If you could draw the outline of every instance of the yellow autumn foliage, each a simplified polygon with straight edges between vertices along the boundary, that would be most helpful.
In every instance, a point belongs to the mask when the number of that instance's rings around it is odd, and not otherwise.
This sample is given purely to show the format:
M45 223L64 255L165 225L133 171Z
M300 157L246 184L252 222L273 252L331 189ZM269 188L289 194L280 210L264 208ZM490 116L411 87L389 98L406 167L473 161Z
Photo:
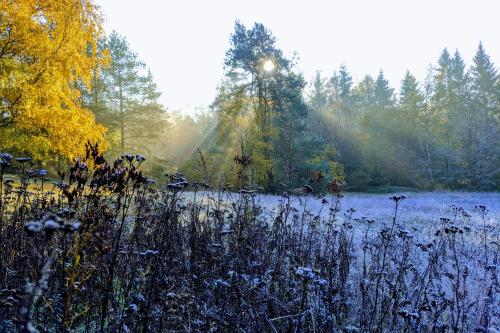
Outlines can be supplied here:
M0 0L0 146L1 150L22 151L30 154L37 159L49 156L61 155L71 159L83 153L85 141L99 142L103 147L105 128L96 123L92 112L81 107L81 98L78 86L90 87L93 70L108 60L106 56L98 56L96 42L103 33L101 16L96 6L90 0Z

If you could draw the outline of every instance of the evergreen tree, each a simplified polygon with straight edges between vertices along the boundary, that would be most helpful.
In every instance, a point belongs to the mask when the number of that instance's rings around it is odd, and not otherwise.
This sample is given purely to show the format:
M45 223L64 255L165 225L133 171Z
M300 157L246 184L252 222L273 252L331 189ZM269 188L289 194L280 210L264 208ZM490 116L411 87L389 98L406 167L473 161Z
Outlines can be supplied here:
M457 186L470 186L472 162L472 150L474 145L472 133L475 126L474 113L471 109L469 87L470 81L466 69L465 63L457 49L452 59L450 70L450 83L451 89L450 102L448 118L448 129L451 133L447 134L451 139L451 147L449 147L448 155L455 155L455 163L452 175Z
M475 188L493 189L498 185L500 178L500 149L497 143L500 142L500 119L498 116L500 112L500 94L499 77L496 69L490 58L486 53L481 42L473 60L473 65L470 70L471 84L471 103L473 110L469 118L470 125L467 134L467 139L470 144L468 155L468 160L470 167L470 177Z
M425 184L430 184L433 182L432 161L433 150L432 131L431 127L433 122L428 111L428 107L424 94L421 90L417 80L408 70L401 83L399 98L398 123L396 127L398 134L397 141L403 144L407 150L406 157L410 171L414 174L414 184L419 185L419 179L425 179Z
M307 117L307 110L302 98L302 93L305 83L302 77L293 71L293 63L284 57L282 51L275 47L275 37L261 24L256 23L250 30L240 23L236 21L235 30L231 38L231 46L226 55L225 64L226 70L225 77L213 106L219 115L221 139L225 139L224 144L230 147L230 141L235 143L226 156L233 156L240 152L241 141L252 156L253 166L253 182L266 186L272 191L280 181L291 182L293 160L297 159L298 145L297 139L304 130Z
M330 89L329 99L330 107L338 124L342 126L346 124L347 119L352 119L353 115L354 117L353 110L352 85L352 78L345 65L341 65L339 71L334 73L329 82L329 91Z
M279 88L272 91L275 111L276 115L273 125L277 132L272 141L276 160L273 164L274 170L274 174L278 175L278 180L286 184L289 188L293 185L300 185L309 177L310 169L308 161L314 154L314 138L308 136L306 133L308 114L308 109L302 97L302 93L305 83L302 76L294 74L290 72L285 75L278 75L276 78L276 83Z
M99 102L97 111L104 110L105 115L99 117L109 129L112 143L115 133L119 139L115 147L119 147L119 152L122 156L126 152L136 152L147 153L161 133L167 129L169 125L168 117L165 110L158 100L160 94L154 81L151 72L146 70L145 64L139 60L137 54L131 50L125 38L113 32L103 44L103 48L107 49L111 57L109 67L102 69L102 82L97 88L103 91L103 95L106 102L106 107L99 107ZM99 92L93 92L96 96Z
M91 89L82 91L84 105L94 112L97 121L108 128L107 137L111 144L108 154L115 156L127 153L135 153L147 155L148 159L145 169L153 176L158 176L163 174L161 169L166 163L166 156L164 152L157 149L161 146L158 139L164 136L171 125L166 110L159 102L160 93L151 73L130 48L125 38L114 32L108 37L98 41L98 57L107 58L108 62L100 66L95 66L93 70L92 85Z
M332 78L328 82L322 78L321 73L318 71L315 76L311 85L311 89L308 95L307 103L310 111L308 117L308 132L309 142L313 145L315 149L320 151L316 154L321 154L328 149L332 150L333 144L333 137L337 131L337 117L334 123L334 111L332 111ZM316 168L326 172L328 169L328 161L317 161Z
M401 82L401 87L399 97L399 105L402 110L406 113L406 117L409 119L411 126L416 126L424 101L424 97L420 89L417 81L415 77L408 71L407 71L404 78Z
M342 99L346 99L351 96L352 78L350 74L347 69L346 65L342 64L340 67L339 72L339 95Z
M375 136L379 138L383 133L386 124L384 118L389 107L392 107L394 104L394 89L389 86L389 82L385 78L381 70L374 84L373 91L373 100L369 110L373 111L364 115L364 123L365 127L369 127L372 131Z
M394 89L389 86L389 82L385 78L382 70L381 70L375 82L374 89L374 106L378 108L383 108L391 106L395 103L393 98L394 94Z
M119 140L120 138L119 148L121 156L125 153L126 145L125 129L126 127L126 114L131 112L132 105L139 96L139 89L141 82L139 71L143 69L144 64L138 60L137 54L131 51L125 38L120 36L114 31L106 42L106 47L109 51L112 59L111 64L105 71L105 77L107 88L107 98L110 103L110 108L115 114L119 131Z
M354 95L355 107L361 115L369 111L374 104L375 97L374 96L374 79L370 75L366 75L356 86L354 90Z
M438 176L447 186L452 186L454 179L452 173L455 157L452 153L452 134L451 125L449 119L451 106L453 102L451 90L452 89L451 78L451 64L452 60L446 47L441 54L438 62L438 66L435 71L434 82L434 89L432 99L432 104L435 113L439 115L438 124L439 131L434 133L438 138L439 145L440 149L438 154L442 161L442 166L436 168L441 171Z
M308 94L308 99L309 105L312 109L316 110L321 113L325 112L328 105L328 101L329 97L327 91L325 80L321 75L321 71L317 71L315 76L311 84L311 88Z

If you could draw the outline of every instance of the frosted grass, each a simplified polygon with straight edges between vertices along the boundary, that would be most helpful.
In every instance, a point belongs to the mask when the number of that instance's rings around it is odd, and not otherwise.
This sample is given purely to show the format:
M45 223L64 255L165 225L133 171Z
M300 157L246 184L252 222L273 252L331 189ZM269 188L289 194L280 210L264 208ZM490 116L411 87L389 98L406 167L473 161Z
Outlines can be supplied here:
M398 212L398 221L407 225L418 226L431 226L439 222L441 217L453 218L453 210L450 205L464 208L471 216L471 222L482 223L481 217L476 211L475 206L484 205L488 210L486 217L487 224L493 224L500 220L500 193L491 192L410 192L397 194L405 194L408 198L401 203ZM355 210L353 218L367 217L378 222L387 221L392 218L394 210L394 202L389 199L393 194L346 193L341 202L341 211L339 215L340 220L350 208ZM271 209L278 206L280 197L271 195L257 195L257 201L264 207ZM313 213L319 212L321 205L321 199L311 197L307 198L307 209ZM292 205L300 210L305 197L293 197ZM322 217L326 217L329 209L323 209ZM330 202L333 198L326 196Z

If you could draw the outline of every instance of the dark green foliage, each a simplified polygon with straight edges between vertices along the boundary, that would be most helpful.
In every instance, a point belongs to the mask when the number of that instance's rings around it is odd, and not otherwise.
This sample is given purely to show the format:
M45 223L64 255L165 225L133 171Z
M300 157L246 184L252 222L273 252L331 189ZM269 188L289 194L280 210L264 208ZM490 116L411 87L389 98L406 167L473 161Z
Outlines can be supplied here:
M445 48L423 83L407 71L396 94L381 69L376 78L367 75L355 83L347 67L343 64L330 78L317 73L306 92L306 82L296 68L294 59L287 58L277 46L277 40L264 25L257 23L249 28L237 21L224 62L225 74L210 110L193 117L173 114L175 126L171 127L168 114L158 101L159 93L152 76L129 48L125 39L114 33L100 43L100 49L109 49L112 60L109 68L97 69L92 91L84 94L84 101L94 112L98 121L107 126L112 148L109 155L116 156L126 150L157 156L147 164L156 178L165 170L181 170L198 181L206 181L197 147L205 157L205 169L210 170L212 180L220 182L236 182L239 170L233 166L233 158L242 153L252 156L252 163L246 170L248 186L263 187L270 192L280 191L282 187L297 188L308 182L313 171L319 171L330 177L346 180L350 190L367 190L379 187L397 186L427 189L438 188L477 190L499 189L500 181L500 138L500 82L497 70L481 43L469 69L458 51L451 53ZM271 61L274 69L266 70L265 63Z
M331 157L344 168L349 189L365 190L373 187L390 186L406 186L424 188L439 188L443 187L455 189L484 190L499 189L499 160L500 152L498 147L500 128L499 120L500 98L499 79L495 67L480 44L472 67L468 70L458 50L452 55L445 49L440 56L437 66L431 71L425 86L421 86L413 75L407 72L401 83L399 94L397 98L381 70L376 80L368 75L351 90L351 78L344 65L332 77L327 85L318 73L313 81L308 100L312 122L308 130L316 135L315 140L327 149L335 152Z
M207 149L212 150L216 145L231 156L239 155L242 145L253 161L248 174L248 184L265 186L269 191L276 191L282 183L288 186L299 186L311 170L308 161L314 157L311 150L305 148L314 140L306 134L308 115L308 108L303 99L303 89L306 84L302 76L296 73L293 61L285 58L282 51L276 47L275 37L261 24L255 24L250 30L237 21L229 49L226 54L225 65L225 76L213 106L218 118L218 136ZM235 176L235 170L230 167L231 159L222 157L223 161L219 164L221 173L230 179ZM264 67L267 62L272 62L274 69L266 71Z
M111 146L107 153L108 156L116 157L122 155L125 151L158 156L147 163L147 169L156 177L162 174L159 170L165 167L167 157L161 153L157 152L158 140L165 136L166 132L171 126L168 114L159 101L160 94L150 71L146 69L146 65L139 59L137 54L131 50L126 39L113 31L108 37L99 43L100 52L109 52L110 60L109 66L96 69L92 90L84 93L84 103L95 113L97 121L105 125L108 129L108 138Z

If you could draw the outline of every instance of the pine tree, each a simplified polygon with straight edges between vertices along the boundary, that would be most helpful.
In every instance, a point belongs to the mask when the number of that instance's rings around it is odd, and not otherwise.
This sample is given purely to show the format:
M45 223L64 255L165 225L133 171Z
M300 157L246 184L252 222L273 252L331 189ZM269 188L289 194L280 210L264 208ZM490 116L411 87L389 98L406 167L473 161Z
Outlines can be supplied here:
M311 84L311 88L308 94L308 98L309 106L313 109L321 113L324 113L327 107L328 103L328 95L325 80L321 75L321 71L317 71L315 76Z
M389 86L389 82L385 78L383 73L381 69L375 82L373 90L373 103L370 108L371 112L365 115L364 121L366 126L370 127L376 137L380 138L383 133L385 126L385 122L384 118L387 110L394 105L394 89Z
M438 121L439 131L435 133L437 135L440 146L440 151L439 155L442 160L442 166L437 168L443 171L439 176L443 182L449 186L452 186L454 181L453 170L455 156L452 151L452 133L450 119L451 107L453 103L451 77L451 57L446 47L441 54L438 62L438 66L435 72L433 85L434 89L432 99L433 112L439 115Z
M389 82L385 78L382 70L380 70L379 74L375 82L374 89L374 105L378 108L383 108L391 106L394 104L394 89L389 86Z
M355 106L358 111L358 113L363 114L369 111L371 107L375 104L375 94L374 90L375 88L375 84L374 80L370 75L366 75L363 80L358 83L354 90L354 94Z
M233 156L241 151L239 142L244 141L244 145L253 158L253 182L264 185L272 191L280 181L291 182L292 161L297 158L298 146L297 139L304 130L307 117L307 110L301 94L306 83L301 76L293 72L293 62L284 57L282 51L275 46L275 39L271 32L262 25L257 23L250 29L236 21L235 30L231 38L231 45L226 54L225 65L225 77L213 106L218 113L220 137L228 148L229 153L224 156ZM273 68L266 69L265 65L271 62ZM230 141L238 143L231 145Z
M408 70L401 82L401 87L399 97L399 105L408 115L406 116L410 119L412 127L413 125L414 127L421 111L422 105L424 101L424 97L420 89L417 81L415 77Z
M116 125L119 132L119 151L122 156L127 148L126 131L126 119L136 101L140 98L141 77L140 72L144 69L145 64L138 60L137 54L130 50L128 43L124 37L120 36L115 32L112 32L106 42L105 47L109 50L111 58L111 64L104 72L107 87L106 96L112 111L115 115L116 123L110 126Z
M113 143L113 136L117 134L119 139L117 145L120 156L127 152L147 153L151 151L156 140L169 126L168 117L164 108L158 101L160 94L150 71L146 70L146 66L130 48L126 39L113 31L102 46L109 51L111 59L110 65L102 70L102 88L106 106L101 108L104 114L99 117L110 130L111 139Z
M338 77L339 75L339 82L338 86L339 90L339 96L344 100L345 100L350 97L351 93L352 82L352 78L350 74L347 69L346 65L342 64L340 67Z
M500 149L496 143L500 142L500 118L498 117L500 110L500 94L499 77L496 69L490 58L486 53L481 42L473 60L473 65L470 70L471 84L471 104L473 109L470 118L471 125L467 134L467 138L471 145L468 157L470 165L470 174L473 185L477 188L491 189L496 187L500 178L500 173L499 169L500 161Z
M276 116L273 126L276 128L277 134L272 141L276 160L274 164L274 173L278 176L279 180L284 182L289 187L299 185L309 176L310 171L307 161L313 154L312 148L310 144L313 139L306 135L307 122L308 116L308 109L302 97L302 92L305 86L302 76L291 73L287 73L287 75L277 76L276 81L278 89L273 92L273 99L275 108Z
M93 111L97 121L107 127L107 137L111 147L107 152L113 158L126 153L134 153L147 156L149 161L142 167L151 177L162 178L169 158L159 139L165 137L171 126L169 114L159 101L160 93L151 73L130 48L125 38L114 32L109 36L99 41L97 56L102 57L107 57L107 63L93 68L92 89L82 89L83 102L86 107Z
M471 109L470 102L469 85L470 81L466 69L465 63L458 50L455 52L450 65L450 102L448 112L448 117L447 135L450 141L447 154L450 156L449 160L453 162L452 176L454 181L458 187L470 186L471 152L473 144L471 134L475 125L472 117L473 113Z
M433 148L431 127L433 122L428 113L428 107L423 93L416 78L408 71L402 81L399 95L397 132L398 136L397 141L403 144L408 151L406 158L409 162L408 164L415 176L414 182L419 185L423 184L417 180L424 178L426 184L431 184L433 181L432 162Z

